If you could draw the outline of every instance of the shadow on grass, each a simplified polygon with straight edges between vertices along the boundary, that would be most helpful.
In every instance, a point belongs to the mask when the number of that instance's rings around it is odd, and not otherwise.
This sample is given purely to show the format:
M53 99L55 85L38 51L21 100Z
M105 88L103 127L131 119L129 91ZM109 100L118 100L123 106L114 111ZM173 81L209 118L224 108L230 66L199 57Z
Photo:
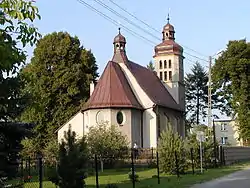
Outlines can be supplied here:
M99 169L98 176L99 176L120 175L128 175L129 172L131 172L131 168L121 168L117 169L104 169L102 173ZM155 168L140 167L136 167L135 170L136 172L140 172L153 169ZM91 175L93 175L96 173L92 172Z

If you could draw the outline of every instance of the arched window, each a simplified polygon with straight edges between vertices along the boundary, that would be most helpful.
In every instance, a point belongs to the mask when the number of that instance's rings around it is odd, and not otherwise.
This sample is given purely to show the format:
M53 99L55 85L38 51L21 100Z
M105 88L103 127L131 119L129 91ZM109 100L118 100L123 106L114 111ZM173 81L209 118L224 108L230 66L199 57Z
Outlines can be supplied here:
M171 60L169 60L169 64L168 68L171 68L172 64L171 66Z
M105 122L104 119L105 121L104 113L102 111L98 111L96 115L96 123L99 125Z
M161 77L163 76L161 71L160 73L160 80L164 79Z
M159 68L162 69L162 61L160 60L159 64Z
M167 66L167 62L168 61L164 60L164 67L166 70Z
M172 71L169 71L169 79L171 82L172 78Z
M164 71L164 79L166 82L167 78L167 71Z

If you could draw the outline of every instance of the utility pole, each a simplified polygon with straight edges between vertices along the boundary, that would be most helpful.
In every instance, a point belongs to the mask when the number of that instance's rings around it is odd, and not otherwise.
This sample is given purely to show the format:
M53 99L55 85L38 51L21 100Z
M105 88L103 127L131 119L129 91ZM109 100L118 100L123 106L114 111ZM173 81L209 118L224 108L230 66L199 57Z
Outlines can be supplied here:
M212 105L211 92L212 88L211 87L211 80L212 82L211 75L212 59L211 55L210 57L209 55L209 69L208 84L208 127L211 127L211 123L212 109Z

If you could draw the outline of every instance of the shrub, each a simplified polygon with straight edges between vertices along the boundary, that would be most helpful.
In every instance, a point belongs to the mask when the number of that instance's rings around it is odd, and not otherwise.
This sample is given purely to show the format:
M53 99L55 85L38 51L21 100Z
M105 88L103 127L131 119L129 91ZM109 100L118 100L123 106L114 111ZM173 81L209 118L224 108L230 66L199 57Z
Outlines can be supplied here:
M96 154L104 163L110 167L112 167L113 166L115 161L120 159L124 159L129 154L127 137L120 132L117 128L116 126L111 125L111 126L106 123L103 124L91 127L89 132L87 136L87 140L90 151L92 155Z
M56 164L57 158L58 160L59 145L57 140L55 139L53 139L46 144L44 149L43 150L43 154L46 164L50 166L55 166Z
M187 163L185 157L186 157L186 153L184 145L184 141L182 139L178 134L179 133L174 133L174 132L171 125L169 123L166 131L162 132L160 136L158 152L159 152L159 158L160 168L162 172L170 174L175 174L177 170L176 165L175 153L176 151L178 162L178 169L179 173L184 173L187 168Z
M211 131L209 131L207 127L206 127L201 130L204 132L206 137L205 142L202 143L202 147L204 148L203 152L203 159L206 167L210 167L213 166L214 154L214 148L213 137ZM191 164L191 155L190 151L192 147L193 148L193 152L194 164L196 168L199 168L200 166L200 146L199 142L196 138L196 133L195 133L188 135L186 142L186 147L185 147L189 153L187 157ZM200 130L203 127L201 126L199 127L196 129ZM216 146L218 146L218 144L216 141Z

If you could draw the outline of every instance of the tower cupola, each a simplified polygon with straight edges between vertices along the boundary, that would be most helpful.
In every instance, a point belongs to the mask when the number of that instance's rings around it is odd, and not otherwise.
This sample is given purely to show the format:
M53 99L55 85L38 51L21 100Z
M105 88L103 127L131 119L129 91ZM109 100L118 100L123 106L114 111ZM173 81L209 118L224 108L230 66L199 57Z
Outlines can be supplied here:
M117 36L114 38L114 43L113 41L114 46L114 50L115 52L118 51L125 51L126 42L126 38L121 34L120 29L119 27L119 32Z
M174 26L169 23L170 17L169 19L169 15L168 13L167 23L163 28L162 35L163 33L163 39L162 39L163 41L168 40L175 40L175 36L174 35L175 33Z

